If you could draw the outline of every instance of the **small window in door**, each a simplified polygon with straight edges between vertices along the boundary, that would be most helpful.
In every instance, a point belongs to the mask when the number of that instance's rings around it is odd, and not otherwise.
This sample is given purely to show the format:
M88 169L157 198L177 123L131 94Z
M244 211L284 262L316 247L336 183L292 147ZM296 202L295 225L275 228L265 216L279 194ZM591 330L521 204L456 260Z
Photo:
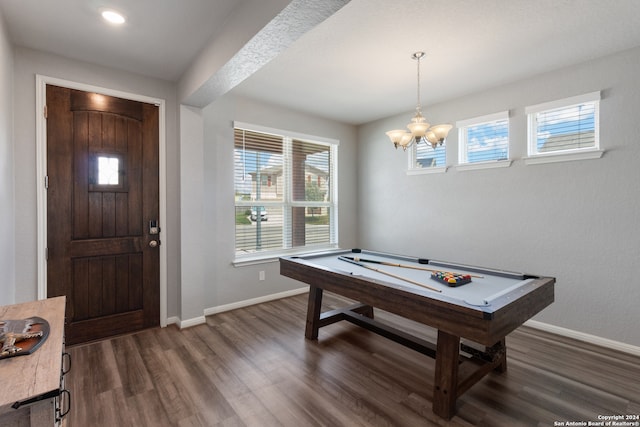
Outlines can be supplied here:
M125 164L123 154L105 153L96 153L91 156L89 164L89 185L91 191L126 191L125 180L126 175L124 170Z
M97 160L98 162L98 185L113 185L118 186L120 183L120 172L119 167L120 159L117 157L102 156L98 156Z

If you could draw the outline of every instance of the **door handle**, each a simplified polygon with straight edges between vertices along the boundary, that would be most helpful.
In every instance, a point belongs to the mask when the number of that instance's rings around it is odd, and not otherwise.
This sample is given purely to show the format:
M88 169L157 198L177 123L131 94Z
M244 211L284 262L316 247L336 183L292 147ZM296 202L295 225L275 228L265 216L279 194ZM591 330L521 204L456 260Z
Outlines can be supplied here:
M152 248L154 248L160 245L160 242L156 240L152 240L149 242L149 246Z

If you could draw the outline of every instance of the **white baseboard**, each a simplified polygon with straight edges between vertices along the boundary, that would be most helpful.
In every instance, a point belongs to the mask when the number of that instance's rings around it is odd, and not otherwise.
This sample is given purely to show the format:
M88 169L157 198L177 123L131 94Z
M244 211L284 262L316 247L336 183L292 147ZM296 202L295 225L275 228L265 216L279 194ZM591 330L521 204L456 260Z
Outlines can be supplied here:
M630 354L636 356L640 356L640 347L600 337L560 327L533 320L529 320L523 325L536 329L574 339L596 345L602 347L611 349Z
M215 307L209 308L204 310L204 316L211 315L240 308L284 298L309 292L309 287L305 287L279 293L237 302Z
M179 328L182 329L206 323L206 319L205 316L201 316L193 318L182 321L178 324Z
M309 287L305 287L292 290L241 301L205 309L202 316L181 321L178 317L169 318L173 321L168 320L168 323L175 323L181 329L198 325L206 322L206 316L224 312L257 304L280 299L309 292Z

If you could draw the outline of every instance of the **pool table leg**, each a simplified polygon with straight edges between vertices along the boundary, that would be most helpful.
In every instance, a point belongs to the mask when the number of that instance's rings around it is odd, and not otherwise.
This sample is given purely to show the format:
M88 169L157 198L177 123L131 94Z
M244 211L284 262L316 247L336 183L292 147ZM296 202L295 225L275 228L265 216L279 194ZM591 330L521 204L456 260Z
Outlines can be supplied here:
M454 415L456 408L459 357L460 337L438 330L435 371L433 401L433 412L443 418L449 419Z
M305 334L305 338L311 340L317 340L318 337L319 325L322 303L323 289L312 286L310 286L308 301Z
M494 371L499 373L503 373L507 371L507 366L506 345L506 338L504 338L498 342L503 350L500 357L500 361L499 363L494 370Z

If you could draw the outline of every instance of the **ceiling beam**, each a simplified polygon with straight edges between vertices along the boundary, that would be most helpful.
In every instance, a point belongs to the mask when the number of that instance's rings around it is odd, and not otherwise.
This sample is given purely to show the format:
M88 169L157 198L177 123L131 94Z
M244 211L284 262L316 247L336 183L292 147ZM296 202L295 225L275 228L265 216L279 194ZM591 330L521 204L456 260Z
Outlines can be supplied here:
M196 89L189 94L181 94L181 103L201 108L209 104L232 89L280 54L302 36L346 5L351 0L324 0L320 2L305 0L293 0L260 30L225 63L216 70ZM187 83L181 81L180 91L183 92Z

